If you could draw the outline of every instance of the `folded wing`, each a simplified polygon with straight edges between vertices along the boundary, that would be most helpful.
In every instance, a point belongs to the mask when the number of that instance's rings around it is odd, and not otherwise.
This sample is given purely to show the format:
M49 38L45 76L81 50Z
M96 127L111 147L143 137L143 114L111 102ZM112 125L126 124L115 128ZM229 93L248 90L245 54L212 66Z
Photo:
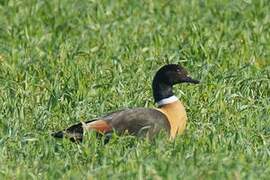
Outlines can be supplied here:
M73 141L82 141L84 131L87 130L91 131L95 131L99 134L105 134L110 133L114 131L119 134L124 134L126 133L137 136L147 136L151 138L156 134L163 130L169 133L170 131L170 126L166 116L162 113L156 109L142 108L137 108L133 109L126 109L114 112L102 117L91 120L83 123L79 123L72 126L64 130L53 133L52 136L57 138L61 138L65 137L69 138Z

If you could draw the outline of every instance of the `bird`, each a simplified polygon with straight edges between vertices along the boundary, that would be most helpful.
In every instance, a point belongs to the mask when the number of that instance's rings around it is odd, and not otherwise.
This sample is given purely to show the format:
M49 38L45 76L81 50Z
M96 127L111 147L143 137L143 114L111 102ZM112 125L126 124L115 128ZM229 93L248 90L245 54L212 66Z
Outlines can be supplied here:
M63 130L54 132L51 135L56 138L68 138L74 142L82 142L83 140L84 132L89 131L93 131L100 135L108 135L108 138L114 132L121 135L128 134L139 137L146 137L153 138L162 131L165 131L172 140L178 135L183 133L186 127L187 121L188 120L185 108L181 101L174 95L173 90L174 85L182 83L188 83L197 84L201 81L193 79L189 76L187 70L182 66L178 64L168 64L161 67L156 73L152 82L152 87L154 102L158 105L154 108L146 108L140 107L123 109L113 112L107 114L94 119L89 120L85 122L80 122Z

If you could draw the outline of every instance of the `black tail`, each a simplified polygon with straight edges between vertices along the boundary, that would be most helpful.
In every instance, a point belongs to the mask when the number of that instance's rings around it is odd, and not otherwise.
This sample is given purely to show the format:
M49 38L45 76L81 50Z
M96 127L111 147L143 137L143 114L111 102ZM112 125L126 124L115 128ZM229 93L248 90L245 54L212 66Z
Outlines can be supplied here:
M83 139L83 135L84 131L82 123L78 123L78 124L73 125L66 129L62 131L53 132L51 135L56 138L64 138L64 137L68 138L73 142L81 142ZM90 122L97 120L95 119L93 120L92 120L85 122L86 124Z
M81 142L83 138L83 130L84 132L83 128L82 123L77 123L79 124L76 124L62 131L53 132L51 135L56 138L63 138L65 137L70 139L71 141L76 142Z
M63 131L57 131L59 132L54 132L50 135L56 138L63 138L64 136L64 135Z

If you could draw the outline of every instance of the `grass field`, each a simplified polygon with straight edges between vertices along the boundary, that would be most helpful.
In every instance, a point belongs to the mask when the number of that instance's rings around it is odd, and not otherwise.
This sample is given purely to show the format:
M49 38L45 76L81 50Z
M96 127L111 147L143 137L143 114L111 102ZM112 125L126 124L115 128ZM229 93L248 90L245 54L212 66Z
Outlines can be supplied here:
M268 0L224 1L213 0L203 1L131 1L45 0L0 0L0 179L161 179L269 179L270 175L270 4ZM51 138L50 132L61 129L76 122L86 120L108 112L127 107L154 107L151 88L152 77L158 68L166 63L180 63L185 66L193 77L201 80L201 84L197 85L182 84L175 87L175 93L185 104L189 118L189 123L186 132L174 141L167 141L166 137L161 136L152 142L131 137L116 137L108 144L104 146L90 133L86 135L86 141L79 145Z

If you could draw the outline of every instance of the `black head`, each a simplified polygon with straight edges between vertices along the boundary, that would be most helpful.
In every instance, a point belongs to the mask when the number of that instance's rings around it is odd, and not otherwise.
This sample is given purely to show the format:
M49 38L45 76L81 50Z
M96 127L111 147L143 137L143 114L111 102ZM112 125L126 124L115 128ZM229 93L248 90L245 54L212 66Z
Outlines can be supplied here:
M175 64L171 64L163 66L159 69L154 78L152 85L154 98L155 102L158 102L163 99L173 96L173 93L172 86L179 83L192 83L197 84L200 82L197 80L195 80L190 77L189 77L187 72L182 66Z
M189 77L187 72L182 66L175 64L168 64L170 65L166 65L160 68L156 74L156 78L161 82L168 85L172 85L170 86L180 83L192 83L197 84L200 82L197 80L193 79L190 77Z

